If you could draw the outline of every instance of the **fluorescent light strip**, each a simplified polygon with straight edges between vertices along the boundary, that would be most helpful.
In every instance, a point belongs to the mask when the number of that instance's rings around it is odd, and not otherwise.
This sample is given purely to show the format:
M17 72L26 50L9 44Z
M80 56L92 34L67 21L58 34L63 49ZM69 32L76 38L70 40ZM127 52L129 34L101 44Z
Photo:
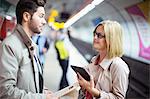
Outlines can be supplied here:
M105 0L94 0L83 9L71 18L64 24L64 28L67 28L73 24L78 20L85 15L90 11L95 8L95 6L100 4L100 3L104 1Z

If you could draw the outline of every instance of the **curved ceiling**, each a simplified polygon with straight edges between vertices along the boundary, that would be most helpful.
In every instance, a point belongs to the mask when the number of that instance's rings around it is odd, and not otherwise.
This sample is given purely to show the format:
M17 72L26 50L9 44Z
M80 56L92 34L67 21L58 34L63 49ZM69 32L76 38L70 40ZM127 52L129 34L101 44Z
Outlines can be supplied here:
M48 17L51 8L55 8L56 9L60 12L62 11L62 6L65 2L66 6L66 9L64 9L72 15L74 15L78 12L88 4L92 2L94 0L47 0L46 7L45 5L46 9L46 14ZM111 8L112 7L116 8L117 9L122 9L126 7L140 2L144 0L104 0L104 2L96 7L93 11L92 9L92 12L96 12L97 13L93 15L92 13L92 15L93 17L99 15L99 14L104 15L109 15L110 13L114 13L110 11L112 11ZM19 0L1 0L1 2L2 2L6 1L15 6L16 6L16 5ZM14 11L14 7L10 7L10 11ZM109 7L110 5L111 7Z

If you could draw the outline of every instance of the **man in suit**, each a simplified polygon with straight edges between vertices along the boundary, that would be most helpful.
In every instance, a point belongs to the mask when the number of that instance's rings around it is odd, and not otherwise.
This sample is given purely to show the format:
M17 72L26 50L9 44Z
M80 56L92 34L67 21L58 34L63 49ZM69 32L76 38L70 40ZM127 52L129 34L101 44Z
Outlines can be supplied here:
M43 70L40 64L37 53L37 49L36 44L32 41L31 36L38 33L42 32L42 28L46 23L44 16L45 18L45 13L44 6L46 2L45 0L20 0L17 5L16 8L17 25L14 31L11 35L4 39L1 46L0 51L0 99L57 99L57 98L54 94L49 91L43 92L44 91L43 86L43 78L42 73L43 75Z

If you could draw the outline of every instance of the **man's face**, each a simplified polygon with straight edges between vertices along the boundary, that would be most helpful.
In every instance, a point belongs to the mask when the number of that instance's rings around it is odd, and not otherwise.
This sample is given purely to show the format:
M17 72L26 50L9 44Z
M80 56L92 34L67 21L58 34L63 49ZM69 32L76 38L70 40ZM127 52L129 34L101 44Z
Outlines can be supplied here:
M41 32L43 27L46 23L45 16L45 12L44 7L38 7L37 10L33 15L29 23L29 28L31 32L35 34L35 33L38 34Z

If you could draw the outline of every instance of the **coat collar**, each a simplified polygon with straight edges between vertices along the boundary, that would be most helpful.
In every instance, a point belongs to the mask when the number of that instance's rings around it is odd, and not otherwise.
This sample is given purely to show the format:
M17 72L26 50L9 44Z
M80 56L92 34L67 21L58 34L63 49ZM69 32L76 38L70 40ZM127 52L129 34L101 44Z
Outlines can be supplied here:
M30 38L24 30L23 27L19 24L17 24L16 28L16 32L17 30L23 40L24 43L30 50L31 51L38 49L36 44L31 38L31 36Z
M19 24L17 24L16 28L16 32L17 30L23 40L24 44L28 47L31 47L33 43L31 37L30 38L24 30L23 27Z

